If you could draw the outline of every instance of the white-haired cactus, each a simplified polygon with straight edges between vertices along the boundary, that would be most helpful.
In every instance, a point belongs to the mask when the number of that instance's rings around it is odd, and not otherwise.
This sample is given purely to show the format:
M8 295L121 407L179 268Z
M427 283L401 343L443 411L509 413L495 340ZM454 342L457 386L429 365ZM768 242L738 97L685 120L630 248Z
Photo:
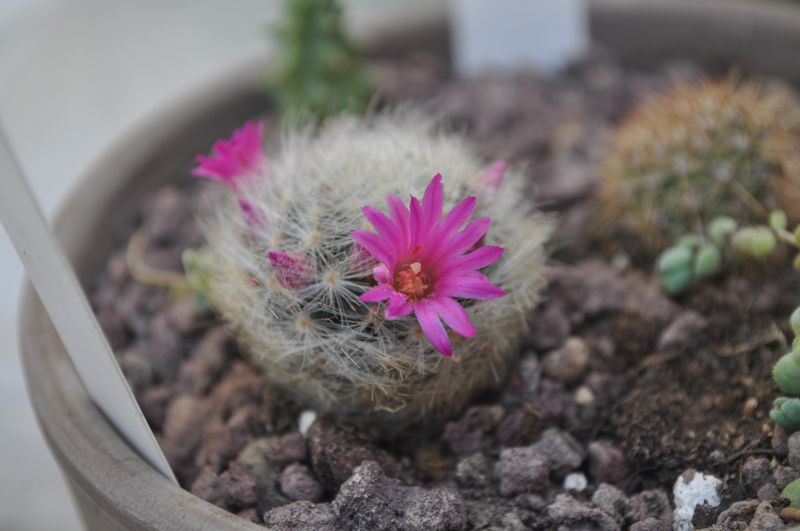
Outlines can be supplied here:
M429 119L408 111L365 119L341 118L327 123L320 131L288 133L271 161L247 146L261 141L261 129L252 123L215 147L215 156L201 159L196 174L226 181L235 192L226 202L207 207L203 223L209 247L215 256L211 279L213 303L233 327L253 361L264 367L269 380L309 407L334 413L352 422L392 432L411 424L441 419L462 407L471 396L500 382L513 359L543 281L544 247L551 223L535 212L523 192L522 175L497 163L487 170L462 138L437 131Z

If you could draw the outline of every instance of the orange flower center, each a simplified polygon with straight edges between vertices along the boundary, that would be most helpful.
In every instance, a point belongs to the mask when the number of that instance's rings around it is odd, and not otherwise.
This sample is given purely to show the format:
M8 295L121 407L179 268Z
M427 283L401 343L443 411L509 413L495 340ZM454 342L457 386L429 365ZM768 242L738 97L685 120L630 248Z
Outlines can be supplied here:
M413 262L413 263L402 266L397 270L394 276L394 287L396 291L405 295L410 303L416 302L429 294L431 290L431 280L428 274L425 273L420 262Z

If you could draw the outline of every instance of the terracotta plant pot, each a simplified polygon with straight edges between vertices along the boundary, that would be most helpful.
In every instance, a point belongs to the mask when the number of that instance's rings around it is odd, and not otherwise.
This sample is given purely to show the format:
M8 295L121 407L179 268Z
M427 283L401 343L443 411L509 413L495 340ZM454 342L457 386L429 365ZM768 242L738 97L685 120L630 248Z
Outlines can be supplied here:
M214 506L169 482L148 465L124 442L89 399L36 295L29 286L24 292L20 310L21 353L32 404L49 445L66 478L88 528L142 530L263 529ZM111 251L114 228L130 215L138 198L188 164L194 154L204 151L212 142L265 106L256 89L262 65L252 65L218 82L200 87L133 129L88 173L58 214L54 227L84 286L90 286L92 277ZM689 57L708 67L735 64L747 72L777 76L800 83L800 65L795 54L800 47L800 10L788 4L756 2L681 0L591 0L591 29L594 39L611 47L627 64L644 65L675 56ZM404 42L446 47L445 12L431 12L422 26L417 19L412 29L403 33Z

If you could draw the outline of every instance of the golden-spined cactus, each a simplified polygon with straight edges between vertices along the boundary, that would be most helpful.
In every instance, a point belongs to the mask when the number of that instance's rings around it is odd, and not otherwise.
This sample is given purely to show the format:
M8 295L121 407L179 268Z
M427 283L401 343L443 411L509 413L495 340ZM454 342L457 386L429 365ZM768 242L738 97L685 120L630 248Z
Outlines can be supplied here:
M603 179L598 192L606 222L621 222L625 230L641 236L652 250L659 250L687 231L696 230L716 216L728 215L743 223L765 221L770 210L781 207L794 222L800 219L800 110L796 97L787 86L755 82L740 82L731 76L722 80L680 84L665 94L653 96L641 103L619 127L602 167Z

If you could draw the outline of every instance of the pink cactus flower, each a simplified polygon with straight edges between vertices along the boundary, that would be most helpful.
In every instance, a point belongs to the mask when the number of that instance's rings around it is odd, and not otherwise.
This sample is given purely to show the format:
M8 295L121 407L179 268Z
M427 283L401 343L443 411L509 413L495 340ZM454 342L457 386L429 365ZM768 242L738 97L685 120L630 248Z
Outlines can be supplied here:
M203 177L222 182L237 191L241 182L263 174L266 168L267 159L263 150L263 139L264 121L248 121L240 128L235 131L229 140L218 140L212 147L212 156L200 155L196 157L197 166L192 171L192 175L196 177Z
M492 299L504 295L503 289L491 283L486 276L478 270L496 262L503 255L503 247L483 246L469 251L488 231L491 221L489 217L475 219L462 228L476 207L476 197L468 197L459 203L443 217L443 188L441 175L437 174L425 190L422 202L412 195L408 208L398 196L391 194L387 196L389 216L370 206L363 207L364 215L378 233L357 230L352 234L355 241L369 251L380 264L373 269L373 277L379 283L362 295L361 300L367 302L388 301L384 314L390 319L400 318L414 313L424 334L438 352L446 356L453 355L453 348L442 321L462 337L475 337L476 331L466 311L456 299Z
M310 282L313 268L309 258L301 254L289 252L277 251L269 251L268 256L270 263L278 281L286 288L294 290L306 286Z

